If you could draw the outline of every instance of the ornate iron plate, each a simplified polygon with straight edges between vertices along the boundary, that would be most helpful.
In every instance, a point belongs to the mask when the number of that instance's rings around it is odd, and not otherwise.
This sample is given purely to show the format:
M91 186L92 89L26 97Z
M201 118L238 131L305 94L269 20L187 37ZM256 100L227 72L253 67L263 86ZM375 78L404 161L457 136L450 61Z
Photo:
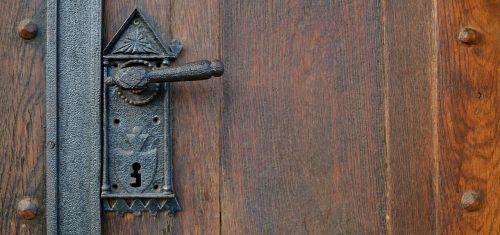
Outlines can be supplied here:
M125 89L120 86L105 86L104 91L103 129L104 139L102 193L104 211L117 212L121 215L125 213L133 213L138 216L143 212L147 211L154 215L159 211L166 211L171 214L181 209L174 193L172 183L171 136L171 121L170 83L151 83L141 90ZM136 71L142 71L160 69L170 65L171 61L175 60L182 49L182 45L179 40L175 40L166 48L157 35L140 12L136 9L129 17L104 50L103 54L104 78L108 80L115 77L122 77L124 73L136 77L142 76Z

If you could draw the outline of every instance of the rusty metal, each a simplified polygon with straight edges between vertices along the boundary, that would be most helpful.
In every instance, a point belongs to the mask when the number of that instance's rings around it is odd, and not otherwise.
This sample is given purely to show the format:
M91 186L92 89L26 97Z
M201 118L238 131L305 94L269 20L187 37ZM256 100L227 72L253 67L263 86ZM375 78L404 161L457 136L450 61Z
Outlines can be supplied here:
M479 39L479 32L478 32L474 29L467 27L465 27L461 29L458 35L458 40L463 43L469 45L473 45L478 43Z
M23 19L19 24L17 29L18 31L18 35L22 38L26 40L30 40L36 37L38 31L38 27L37 24L30 19Z
M475 211L479 210L482 206L484 198L482 191L467 191L462 194L461 201L461 207L466 210L469 211Z
M38 203L34 199L27 197L28 198L24 198L18 202L17 207L17 214L21 219L30 220L35 219L37 215L38 211Z

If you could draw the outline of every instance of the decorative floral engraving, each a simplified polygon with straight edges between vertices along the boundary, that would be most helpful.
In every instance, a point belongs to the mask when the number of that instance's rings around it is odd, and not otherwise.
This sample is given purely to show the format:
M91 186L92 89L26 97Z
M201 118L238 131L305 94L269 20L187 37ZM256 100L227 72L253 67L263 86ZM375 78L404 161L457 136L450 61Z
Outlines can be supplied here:
M140 89L125 89L120 86L116 87L105 85L103 99L105 104L103 112L110 116L105 116L104 143L101 202L103 212L114 212L122 216L130 212L138 216L147 212L153 216L161 212L171 215L182 209L173 191L171 156L170 150L172 140L168 130L170 124L163 120L170 120L171 114L162 110L169 110L171 101L167 98L170 91L166 85L156 83L152 83ZM182 41L174 39L167 47L162 41L147 19L137 8L127 19L102 52L103 60L103 73L107 80L118 76L129 67L140 67L147 71L165 67L177 58L182 49ZM115 95L119 95L126 103L116 99ZM152 105L145 105L152 101L157 102ZM154 98L165 98L165 100L159 100ZM163 91L165 96L159 97Z
M130 150L134 152L140 152L144 151L145 145L150 136L148 133L144 133L144 127L138 126L136 126L132 128L131 133L127 134L126 135L126 141L125 141L129 147Z
M127 36L124 40L122 45L113 52L115 54L119 53L128 54L133 54L144 53L142 54L156 53L148 39L144 34L144 30L143 27L138 27L131 35L127 35Z
M139 126L134 126L131 133L127 134L124 142L126 146L115 148L112 152L113 157L111 161L115 169L116 178L119 180L119 185L121 185L116 193L143 193L151 190L153 181L154 183L156 178L157 164L158 161L157 156L158 152L156 147L157 143L155 142L156 138L145 132L144 128ZM133 164L139 164L139 172L141 176L140 180L142 183L138 186L130 186L131 175L130 174Z

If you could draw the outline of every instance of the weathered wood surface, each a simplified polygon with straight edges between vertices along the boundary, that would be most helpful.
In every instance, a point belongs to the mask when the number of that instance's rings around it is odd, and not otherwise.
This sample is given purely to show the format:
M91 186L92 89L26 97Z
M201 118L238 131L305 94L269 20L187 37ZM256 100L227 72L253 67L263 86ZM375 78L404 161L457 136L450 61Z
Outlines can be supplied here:
M436 224L434 206L435 187L432 179L435 175L435 168L437 141L435 120L436 116L435 36L434 1L420 0L414 1L383 1L384 52L385 110L386 174L386 196L387 207L386 214L388 234L431 234L435 229Z
M457 0L455 1L437 1L438 55L437 71L439 111L439 198L436 198L436 206L439 224L437 234L500 234L500 228L500 126L500 2L484 0ZM471 190L478 190L484 193L484 205L477 211L469 212L460 207L462 194ZM463 27L470 27L479 33L478 43L470 46L456 39Z
M173 135L174 141L174 174L176 191L183 207L183 212L177 214L174 223L174 234L220 234L220 204L219 200L220 182L221 123L222 105L222 78L213 78L205 81L176 83L172 86L174 127ZM221 53L220 0L171 0L171 30L174 37L179 38L184 42L185 48L176 64L181 64L203 59L222 59Z
M499 149L500 97L499 88L500 2L484 0L430 1L316 1L294 0L257 1L191 0L118 0L104 2L104 42L108 42L135 7L142 9L165 39L176 37L183 40L185 48L176 64L202 59L222 58L227 66L224 77L201 82L178 83L173 86L174 124L174 186L184 210L172 218L164 215L154 217L144 214L140 219L130 214L123 217L110 213L103 214L103 234L445 234L495 234L499 232ZM45 2L41 0L19 1L7 0L1 6L3 26L0 31L0 90L4 91L0 98L0 180L0 234L43 234L45 230L44 211L45 190L44 165L44 105ZM42 206L35 220L21 220L16 215L16 203L25 196L34 197ZM462 193L471 190L483 191L486 199L478 211L470 212L459 207ZM24 18L31 18L39 25L39 35L27 42L18 37L16 27ZM463 26L477 30L480 35L477 44L467 45L456 39Z
M286 1L225 1L223 24L223 58L227 68L224 79L223 146L222 159L221 228L223 234L380 234L386 232L384 214L384 104L382 70L382 32L380 8L376 1L312 1L290 0Z
M45 1L41 0L20 1L14 0L4 0L0 5L0 20L2 24L0 30L0 131L0 234L41 234L45 229L44 205L45 199L45 190L44 121L44 91L45 87L44 70L45 40ZM32 220L24 220L17 217L16 212L17 203L25 197L30 197L36 200L40 206L38 215ZM38 36L29 41L24 40L18 36L17 27L23 19L30 19L38 25Z

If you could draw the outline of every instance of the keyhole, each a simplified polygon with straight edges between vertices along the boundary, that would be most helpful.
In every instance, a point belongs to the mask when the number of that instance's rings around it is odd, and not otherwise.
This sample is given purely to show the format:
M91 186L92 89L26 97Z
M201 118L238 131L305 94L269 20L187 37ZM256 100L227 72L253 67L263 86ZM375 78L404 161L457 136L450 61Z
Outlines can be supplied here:
M138 163L136 162L132 164L132 168L133 172L131 174L131 178L132 176L133 183L130 183L130 186L135 187L140 187L141 185L141 174L139 172L141 165Z

